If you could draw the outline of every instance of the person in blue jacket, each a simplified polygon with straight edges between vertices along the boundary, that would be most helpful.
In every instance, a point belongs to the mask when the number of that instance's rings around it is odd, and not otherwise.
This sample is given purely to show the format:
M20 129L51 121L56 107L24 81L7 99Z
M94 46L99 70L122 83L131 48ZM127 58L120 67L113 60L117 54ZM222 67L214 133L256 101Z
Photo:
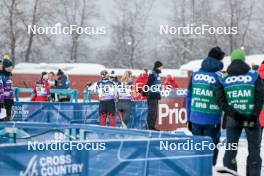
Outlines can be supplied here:
M222 111L218 106L215 94L216 88L217 83L221 77L221 73L220 72L223 68L223 63L221 62L225 55L225 54L220 47L215 47L210 50L207 58L204 59L199 70L194 72L191 77L188 88L188 92L186 98L186 103L188 123L188 128L192 133L193 135L202 136L210 136L216 146L219 142L220 136L220 131ZM215 165L217 160L218 152L217 147L214 151L213 165Z

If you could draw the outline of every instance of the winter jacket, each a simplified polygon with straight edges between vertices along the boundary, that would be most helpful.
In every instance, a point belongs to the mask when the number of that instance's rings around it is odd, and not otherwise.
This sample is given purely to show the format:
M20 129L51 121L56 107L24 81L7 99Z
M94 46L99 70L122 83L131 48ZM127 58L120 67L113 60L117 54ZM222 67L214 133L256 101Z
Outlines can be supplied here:
M217 105L217 99L216 101L215 96L216 83L220 79L221 75L219 71L223 69L223 64L219 60L209 57L204 59L201 66L200 70L193 73L190 80L187 93L186 100L186 106L188 122L205 125L212 125L221 123L221 118L222 112Z
M145 89L144 92L146 93L147 97L147 99L155 99L160 100L161 98L160 92L162 87L160 77L159 73L160 74L161 72L157 69L153 69L150 73L148 77L148 83L147 81L148 90Z
M62 89L68 89L70 87L70 83L66 75L62 74L63 75L60 75L57 81L57 88Z
M134 86L132 88L132 95L134 100L145 100L146 98L147 97L142 94L143 92L143 87L147 84L148 78L148 73L146 72L143 73L141 73L135 80L133 84Z
M264 89L262 81L258 75L255 81L254 92L254 105L253 103L254 108L252 110L251 115L255 116L259 116L261 109L262 109L264 92L263 87ZM217 97L219 107L225 112L227 116L231 117L235 116L234 115L237 111L234 107L228 104L226 96L224 87L222 83L218 82L217 87L216 95ZM227 70L228 75L227 77L237 76L250 74L254 74L254 71L250 69L250 66L244 62L239 60L236 60L231 63ZM227 78L222 78L225 79Z
M31 100L35 102L45 102L49 101L50 87L49 83L47 82L49 81L39 80L41 81L37 81L36 84L33 89L34 94Z
M128 82L127 84L123 82L119 82L118 87L117 85L118 99L121 100L132 100L131 90L133 82L132 84L132 82Z
M261 127L264 127L264 103L262 109L262 110L260 114L260 123ZM263 64L259 67L258 72L259 74L261 79L264 80L264 64Z
M173 79L173 77L169 75L170 76L167 76L165 81L164 84L163 83L165 89L167 89L169 86L171 89L175 89L179 88L179 87L175 79L174 77Z
M3 84L4 94L4 102L6 103L10 102L12 105L14 96L13 89L13 83L10 77L12 76L8 76L12 73L9 74L5 75L7 74L2 75Z
M115 83L107 78L105 78L101 79L101 80L97 82L97 84L96 88L98 93L99 99L101 101L114 100L116 98L117 94L116 86Z

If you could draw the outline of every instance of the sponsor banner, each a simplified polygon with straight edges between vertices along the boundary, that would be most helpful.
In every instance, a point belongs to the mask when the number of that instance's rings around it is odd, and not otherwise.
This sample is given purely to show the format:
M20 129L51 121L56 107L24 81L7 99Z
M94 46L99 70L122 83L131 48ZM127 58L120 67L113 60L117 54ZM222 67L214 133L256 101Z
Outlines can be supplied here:
M158 114L158 118L156 124L156 126L159 130L170 131L176 130L177 128L181 128L186 126L187 118L187 114L185 106L185 98L181 97L183 98L173 98L161 99L159 102Z
M92 120L98 118L98 108L99 104L97 103L88 103L90 104L84 103L53 103L45 102L41 103L37 102L15 102L14 106L13 107L13 120L18 121L48 122L57 123L55 122L62 123L74 123Z
M15 102L15 104L13 107L13 120L18 121L42 122L61 123L80 123L99 124L98 116L99 116L98 112L99 102L87 103L52 103L44 102L46 103L28 102ZM156 125L158 129L168 131L172 130L176 130L177 128L184 127L187 119L184 99L182 96L177 98L169 98L163 99L159 101L158 114ZM128 127L131 128L143 129L146 128L147 110L147 101L133 101L133 106L131 115L129 121ZM120 119L117 112L117 126L120 126Z
M5 145L0 147L1 160L0 161L0 171L1 175L32 176L54 176L65 175L72 176L103 175L145 175L146 171L150 175L196 175L194 174L212 176L212 169L208 169L208 167L212 167L212 159L213 153L208 144L212 142L210 138L194 137L187 137L176 139L161 138L157 139L136 139L134 135L133 140L123 140L121 139L112 141L108 140L97 140L96 143L100 142L105 144L104 150L90 150L74 148L73 150L52 150L51 146L48 150L34 150L26 144ZM205 144L201 150L195 150L195 143ZM58 142L62 146L68 143L66 142ZM185 158L183 163L181 158ZM95 141L88 141L91 143ZM85 144L84 142L79 144Z

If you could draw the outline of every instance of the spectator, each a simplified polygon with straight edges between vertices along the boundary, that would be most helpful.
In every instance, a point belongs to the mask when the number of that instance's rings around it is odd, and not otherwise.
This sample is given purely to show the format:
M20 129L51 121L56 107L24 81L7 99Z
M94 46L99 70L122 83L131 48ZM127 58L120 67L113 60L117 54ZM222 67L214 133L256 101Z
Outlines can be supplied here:
M134 100L146 100L146 95L143 94L143 89L146 84L147 84L148 78L148 69L145 68L141 74L136 78L133 84L132 91L132 96Z
M0 121L1 121L5 120L6 114L6 110L4 108L4 94L3 79L3 75L4 77L3 72L3 67L2 63L3 65L2 58L0 61L0 112L1 110L0 115Z
M45 102L49 101L50 89L49 91L50 87L48 79L48 75L47 72L42 72L40 80L37 81L35 86L33 87L34 95L32 98L32 101L37 102Z
M264 60L258 69L258 72L260 76L261 79L264 80ZM260 124L263 132L264 122L264 104L260 115Z
M146 87L142 90L145 92L146 92L147 98L148 107L147 124L147 128L150 130L156 130L158 131L155 126L156 125L156 121L158 114L158 102L161 98L160 92L161 92L162 87L161 85L160 74L163 67L163 65L160 61L156 61L153 69L148 76L147 89L146 91Z
M172 89L176 89L179 88L179 87L174 76L173 78L171 75L167 75L166 79L164 83L165 84L163 84L165 89L170 89L168 88Z
M13 86L13 84L11 78L12 72L14 68L13 62L10 59L8 54L5 54L3 57L3 78L4 96L4 104L6 111L7 115L6 120L10 120L11 119L12 107L14 103Z
M249 65L245 61L246 59L245 52L239 49L235 49L231 54L231 64L227 67L228 76L221 78L216 90L216 96L219 107L226 113L226 126L227 146L238 146L239 139L243 129L245 130L247 137L248 151L246 175L251 176L261 176L261 166L262 160L260 155L261 141L261 130L259 121L259 117L263 104L264 89L262 80L260 79L259 74L251 69ZM223 160L224 168L217 170L221 173L230 173L237 176L237 163L236 159L238 147L237 147L233 150L226 150Z
M70 87L70 82L64 72L63 72L60 68L57 73L57 89L69 89ZM68 102L70 101L70 97L71 95L63 93L60 93L58 96L59 103L60 102Z
M220 71L223 69L223 65L222 61L225 55L225 54L220 47L213 47L209 52L207 57L202 61L201 68L193 73L190 80L187 93L186 100L186 105L188 125L188 129L196 136L210 136L214 142L215 146L219 143L220 135L220 125L221 121L222 111L217 104L216 93L215 89L216 89L217 82L221 77ZM214 151L213 161L213 165L216 165L218 154L218 150L216 147ZM202 93L200 92L208 92L206 93Z
M56 89L57 83L56 76L54 72L49 72L48 77L48 84L49 82L50 89ZM56 94L52 93L50 93L50 101L55 102L56 100Z
M116 125L116 116L115 101L116 95L115 84L111 81L109 80L108 73L106 70L102 70L100 74L102 78L102 79L98 81L96 86L98 94L99 94L99 120L100 126L106 126L106 122L108 118L109 120L109 124L111 127L115 127Z
M124 75L122 76L121 81L118 85L118 97L117 110L121 113L119 113L122 120L127 127L129 120L131 112L132 104L131 87L133 83L132 72L130 71L125 71Z

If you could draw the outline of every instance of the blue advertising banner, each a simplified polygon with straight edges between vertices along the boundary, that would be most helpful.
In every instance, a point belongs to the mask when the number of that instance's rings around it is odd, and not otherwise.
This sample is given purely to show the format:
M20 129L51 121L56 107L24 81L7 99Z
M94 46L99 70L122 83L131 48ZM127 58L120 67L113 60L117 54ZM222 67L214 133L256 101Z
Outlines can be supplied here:
M65 103L33 102L15 102L13 109L13 120L16 121L44 122L59 123L80 123L99 124L98 118L99 114L98 112L99 104L98 102L84 103ZM129 125L128 127L133 128L144 128L145 126L147 111L147 103L144 101L134 101L131 115ZM117 118L118 126L120 123L120 118ZM118 112L117 115L118 117Z
M196 138L180 139L170 139L144 139L124 140L120 139L116 140L102 140L82 142L68 142L38 143L30 142L27 144L20 144L0 146L0 171L1 175L18 176L46 176L65 175L74 176L78 175L83 176L91 175L95 176L108 175L154 175L178 176L199 175L212 175L212 151L207 147L202 150L186 150L175 147L179 144L187 143L192 140L196 143L201 142L201 139ZM202 138L203 142L210 142L209 138Z

